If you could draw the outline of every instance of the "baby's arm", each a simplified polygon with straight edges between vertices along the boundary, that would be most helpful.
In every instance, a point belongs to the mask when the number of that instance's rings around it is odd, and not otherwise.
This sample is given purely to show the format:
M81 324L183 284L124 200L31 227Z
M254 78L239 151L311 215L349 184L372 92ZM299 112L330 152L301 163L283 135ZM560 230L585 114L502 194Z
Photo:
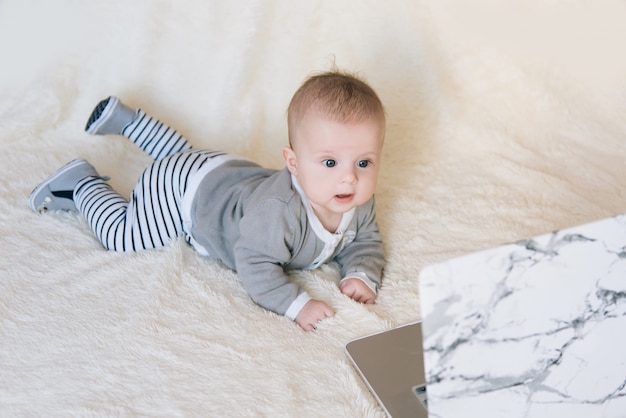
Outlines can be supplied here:
M313 299L296 283L291 281L284 270L284 266L292 258L290 242L299 240L293 236L299 236L297 230L299 219L284 213L283 202L274 199L266 201L249 212L239 223L240 237L234 249L237 268L242 284L252 299L262 307L290 318L306 331L314 330L318 322L328 317L334 316L334 312L326 303Z
M318 323L326 318L334 316L335 312L325 302L313 299L311 299L305 304L296 317L295 321L300 327L306 331L311 331L316 329Z
M348 296L352 299L359 302L366 304L374 304L376 297L376 293L369 288L361 279L355 278L347 278L340 281L339 287L342 293Z

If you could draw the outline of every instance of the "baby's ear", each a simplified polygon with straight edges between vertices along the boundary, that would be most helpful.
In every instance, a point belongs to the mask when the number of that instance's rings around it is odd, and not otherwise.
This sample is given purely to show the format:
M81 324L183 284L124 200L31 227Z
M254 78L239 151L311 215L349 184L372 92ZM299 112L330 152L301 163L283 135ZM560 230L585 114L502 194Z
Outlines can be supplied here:
M292 148L285 146L282 151L283 157L284 161L285 159L286 166L290 172L294 175L297 175L297 161L296 156Z

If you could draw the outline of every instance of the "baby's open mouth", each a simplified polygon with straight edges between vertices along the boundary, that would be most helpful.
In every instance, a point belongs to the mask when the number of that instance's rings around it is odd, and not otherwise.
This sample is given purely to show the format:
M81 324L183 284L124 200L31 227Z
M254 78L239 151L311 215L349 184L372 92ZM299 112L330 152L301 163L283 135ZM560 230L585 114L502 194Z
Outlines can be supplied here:
M352 194L337 194L339 195L335 195L335 199L340 202L346 202L351 201L354 195Z

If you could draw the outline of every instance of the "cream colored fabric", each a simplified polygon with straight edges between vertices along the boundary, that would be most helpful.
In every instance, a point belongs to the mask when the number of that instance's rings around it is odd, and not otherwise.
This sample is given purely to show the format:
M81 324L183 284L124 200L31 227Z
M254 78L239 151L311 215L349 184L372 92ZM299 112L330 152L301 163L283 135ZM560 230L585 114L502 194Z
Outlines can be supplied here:
M555 229L626 212L626 67L624 60L626 6L623 1L533 1L394 0L382 2L342 1L142 1L36 1L6 0L0 3L0 280L0 416L382 416L382 412L345 357L343 346L351 339L419 319L417 276L423 266L457 255ZM149 158L122 137L92 137L82 131L93 105L111 93L178 128L194 145L242 154L270 167L282 167L281 148L287 143L285 110L292 94L306 76L333 64L362 74L379 93L387 108L388 127L377 202L388 258L384 285L375 306L362 306L339 293L335 268L293 275L315 296L330 302L338 314L307 335L288 319L264 311L249 300L232 271L201 257L180 240L163 250L130 255L105 252L82 221L71 214L32 214L27 203L31 188L56 169L78 155L89 160L126 196Z

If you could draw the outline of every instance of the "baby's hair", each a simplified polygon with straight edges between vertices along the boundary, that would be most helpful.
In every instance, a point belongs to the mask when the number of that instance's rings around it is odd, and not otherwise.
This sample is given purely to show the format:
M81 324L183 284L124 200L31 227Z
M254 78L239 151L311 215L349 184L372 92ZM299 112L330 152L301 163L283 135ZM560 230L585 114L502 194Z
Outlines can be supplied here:
M382 103L375 91L364 81L355 75L338 69L334 69L329 71L313 75L305 80L293 96L288 108L288 130L290 145L299 122L310 112L316 112L336 122L343 123L358 123L373 119L379 122L383 133L385 128L385 111Z

